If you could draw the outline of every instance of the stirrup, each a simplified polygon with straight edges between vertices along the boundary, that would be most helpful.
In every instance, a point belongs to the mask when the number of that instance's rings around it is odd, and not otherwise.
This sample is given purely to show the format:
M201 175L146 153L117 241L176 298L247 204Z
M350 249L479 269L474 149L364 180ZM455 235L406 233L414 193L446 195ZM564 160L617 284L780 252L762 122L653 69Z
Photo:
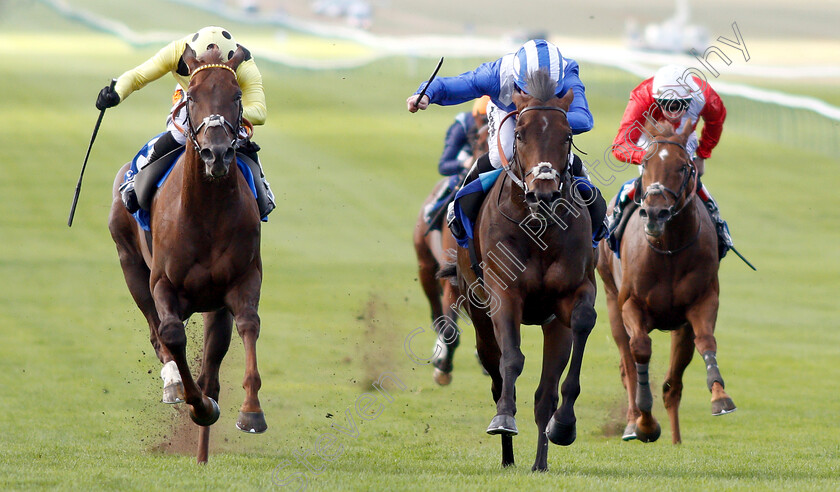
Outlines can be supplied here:
M455 213L454 208L454 202L451 202L447 208L447 214L446 219L447 225L455 238L461 240L466 239L466 232L464 229L463 225Z
M129 213L133 214L137 212L140 208L139 200L138 200L134 186L134 180L132 179L120 185L119 190L123 204Z

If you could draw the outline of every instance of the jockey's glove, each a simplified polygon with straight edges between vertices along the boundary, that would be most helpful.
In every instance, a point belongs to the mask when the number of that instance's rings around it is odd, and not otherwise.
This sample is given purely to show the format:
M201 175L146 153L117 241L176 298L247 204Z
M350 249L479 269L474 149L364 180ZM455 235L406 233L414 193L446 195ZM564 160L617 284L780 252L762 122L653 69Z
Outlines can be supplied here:
M102 110L115 106L120 103L120 97L118 93L114 89L109 86L105 86L100 92L96 100L95 104L97 109Z

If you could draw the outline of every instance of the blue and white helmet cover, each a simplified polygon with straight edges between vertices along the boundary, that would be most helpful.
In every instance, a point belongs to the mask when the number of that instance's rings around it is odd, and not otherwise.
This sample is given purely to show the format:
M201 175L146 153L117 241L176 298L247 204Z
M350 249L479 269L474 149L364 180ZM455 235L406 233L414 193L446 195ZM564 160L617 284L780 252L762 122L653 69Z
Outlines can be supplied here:
M515 83L522 91L529 93L526 81L528 74L543 69L548 71L552 79L556 81L558 91L562 88L564 72L563 68L565 64L561 53L558 47L544 39L535 39L527 42L516 52L513 63Z

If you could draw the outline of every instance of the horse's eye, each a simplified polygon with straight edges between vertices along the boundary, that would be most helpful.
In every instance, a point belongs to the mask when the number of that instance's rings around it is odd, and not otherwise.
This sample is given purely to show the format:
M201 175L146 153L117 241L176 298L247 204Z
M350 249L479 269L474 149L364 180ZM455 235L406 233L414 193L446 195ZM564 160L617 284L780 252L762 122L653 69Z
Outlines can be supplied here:
M241 93L237 93L234 98L235 101L240 101L242 99L242 95Z
M521 142L523 140L522 135L518 130L517 132L516 130L515 135L516 140Z

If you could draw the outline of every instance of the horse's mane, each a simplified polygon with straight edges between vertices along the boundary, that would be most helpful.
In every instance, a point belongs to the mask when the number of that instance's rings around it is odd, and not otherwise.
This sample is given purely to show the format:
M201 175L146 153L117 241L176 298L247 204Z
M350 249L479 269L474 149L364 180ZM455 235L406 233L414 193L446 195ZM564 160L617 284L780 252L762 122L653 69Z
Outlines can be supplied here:
M545 69L542 69L529 73L526 79L526 83L529 90L529 94L542 102L546 102L555 97L557 86L557 82L551 78L550 73Z
M660 136L666 138L672 137L676 135L675 129L672 123L666 120L657 121L655 124L647 119L644 128L648 135L655 137Z

